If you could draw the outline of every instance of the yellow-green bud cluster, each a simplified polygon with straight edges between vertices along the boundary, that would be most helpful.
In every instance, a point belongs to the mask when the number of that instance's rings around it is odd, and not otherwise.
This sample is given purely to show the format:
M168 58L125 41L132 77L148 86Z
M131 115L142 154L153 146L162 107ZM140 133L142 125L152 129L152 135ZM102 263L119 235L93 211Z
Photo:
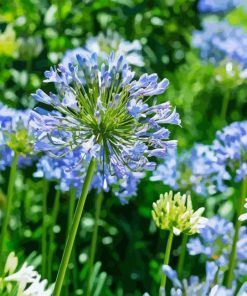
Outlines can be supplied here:
M182 195L178 193L174 195L172 191L168 192L170 193L161 194L160 199L153 204L152 216L158 228L173 231L175 235L179 235L182 232L186 234L191 235L198 232L200 228L204 227L207 220L206 218L202 217L204 210L203 206L194 212L192 205L191 199L190 195Z
M31 153L33 149L32 140L29 134L27 129L23 128L18 130L14 133L7 133L8 140L7 140L6 144L14 151L20 154L27 155Z

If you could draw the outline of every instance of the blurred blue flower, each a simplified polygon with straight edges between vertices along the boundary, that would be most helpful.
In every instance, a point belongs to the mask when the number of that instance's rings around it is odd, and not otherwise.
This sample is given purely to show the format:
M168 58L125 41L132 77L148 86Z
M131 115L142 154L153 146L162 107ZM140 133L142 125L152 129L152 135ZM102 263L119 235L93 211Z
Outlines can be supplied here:
M227 21L208 20L203 21L203 31L195 31L193 34L192 45L200 49L200 55L202 60L206 60L214 64L216 64L226 59L234 62L241 66L242 68L246 68L247 64L247 54L246 50L247 42L247 32L243 28L236 26L230 25Z
M169 295L174 296L190 295L193 296L205 296L207 295L214 296L218 295L231 296L235 293L236 286L234 282L231 289L226 289L222 284L223 279L222 274L218 273L218 269L217 265L213 262L206 262L206 277L204 281L200 281L199 276L192 276L188 279L190 280L184 279L181 282L178 278L176 271L172 270L170 266L164 265L162 268L163 271L172 282L173 283L173 287L171 290ZM243 287L241 291L236 295L241 296L246 292L246 287Z
M201 254L205 255L208 259L213 261L219 267L223 270L227 269L234 233L234 228L233 223L219 216L215 216L209 219L205 227L199 233L198 237L190 239L187 245L190 255L196 255ZM239 240L237 244L237 262L235 270L235 275L237 279L241 276L246 275L247 267L247 227L241 227L240 231Z
M209 145L195 144L190 151L185 151L185 150L180 153L175 149L169 151L164 159L164 163L158 165L156 169L153 173L153 176L149 179L152 181L161 181L165 184L169 186L174 190L182 189L186 191L187 190L191 190L195 192L200 195L204 196L215 193L215 187L214 183L219 179L218 175L220 174L220 180L227 176L222 175L222 171L219 171L219 166L221 169L221 166L217 165L215 156Z
M216 133L216 138L212 145L212 149L217 159L217 163L226 171L230 174L234 176L234 181L238 182L242 180L246 177L247 173L246 164L247 166L247 120L242 122L235 122L225 127L221 130ZM223 189L219 191L224 191Z
M198 9L200 12L207 13L221 13L226 12L232 9L236 8L243 3L244 3L244 0L216 0L218 1L210 0L199 0L198 5Z
M46 94L40 89L32 96L38 101L53 107L57 111L49 111L39 108L32 112L30 122L36 141L36 150L46 152L53 157L62 157L77 148L80 154L78 163L84 161L88 162L92 157L96 157L103 176L109 172L109 176L115 176L119 179L131 180L131 173L154 169L155 163L149 161L149 157L163 157L169 149L173 149L176 145L176 141L169 141L169 131L162 125L169 124L180 124L179 114L174 110L172 111L169 102L156 105L148 106L146 102L151 101L151 97L155 96L164 92L168 85L168 79L163 79L160 83L156 74L144 74L137 80L133 80L134 74L128 65L123 62L123 56L116 57L112 54L107 58L106 64L99 63L96 53L89 58L78 55L78 66L74 67L71 63L67 66L61 65L56 69L55 67L45 72L46 82L54 82L58 94ZM145 108L136 109L136 105L146 105ZM126 188L122 192L126 192L127 188L124 182L121 186ZM103 177L104 183L107 178Z
M115 52L117 56L123 55L126 63L132 65L140 67L144 66L143 58L141 53L142 47L140 41L137 40L131 41L124 40L117 32L113 32L109 29L106 34L102 33L95 37L89 37L86 41L85 46L67 51L63 57L62 64L67 65L70 63L74 64L78 64L76 56L79 54L80 55L89 57L92 53L96 53L101 60L106 60L111 52Z
M16 110L8 107L0 103L0 170L5 170L6 167L11 167L14 154L13 148L14 150L18 150L19 155L18 162L18 166L21 167L30 166L33 162L35 158L32 154L31 147L31 142L29 142L30 138L29 121L30 110Z

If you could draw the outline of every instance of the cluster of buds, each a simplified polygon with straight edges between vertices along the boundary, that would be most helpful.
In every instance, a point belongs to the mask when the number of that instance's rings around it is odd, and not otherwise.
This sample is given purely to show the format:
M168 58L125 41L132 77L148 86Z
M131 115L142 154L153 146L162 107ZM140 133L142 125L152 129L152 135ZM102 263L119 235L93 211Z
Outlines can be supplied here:
M178 193L174 195L172 191L168 192L170 193L161 194L160 199L153 204L152 216L158 228L172 231L176 235L180 235L182 232L186 234L191 235L197 233L204 226L208 219L202 217L204 210L203 206L196 211L193 210L192 205L191 199L190 195L182 195Z

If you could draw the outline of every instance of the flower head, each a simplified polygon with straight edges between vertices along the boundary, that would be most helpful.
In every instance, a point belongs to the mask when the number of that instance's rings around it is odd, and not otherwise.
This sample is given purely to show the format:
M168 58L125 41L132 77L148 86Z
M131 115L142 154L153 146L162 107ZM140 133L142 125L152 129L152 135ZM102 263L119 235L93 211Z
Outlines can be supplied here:
M247 65L247 54L245 49L247 42L247 34L243 28L237 26L233 26L228 23L229 22L223 21L208 20L203 22L203 31L194 31L192 42L194 46L200 49L200 55L203 60L207 60L213 64L217 64L223 60L227 59L232 61L240 65L245 69Z
M167 78L159 82L156 74L144 74L137 80L133 80L134 74L128 65L123 62L123 56L115 57L111 54L104 65L99 62L95 53L88 58L77 55L78 66L69 65L67 66L61 65L57 68L52 68L45 73L46 82L54 82L58 94L46 94L40 89L32 96L37 100L53 107L57 111L48 111L38 108L31 115L31 125L36 138L36 150L47 151L51 155L63 156L76 148L80 150L81 159L87 161L95 156L102 165L103 171L106 163L109 174L122 178L131 172L154 168L155 163L149 161L149 157L163 157L169 148L174 148L176 141L168 141L169 131L163 125L172 124L180 124L179 116L171 107L168 102L157 105L148 105L153 97L163 93L169 84Z
M208 260L214 261L222 270L226 269L228 265L234 233L234 227L232 222L218 216L214 216L208 220L208 222L203 229L199 233L198 237L190 239L187 245L190 255L195 255L202 254L208 258ZM247 268L247 258L246 254L247 246L247 227L241 227L239 236L239 240L237 244L237 262L235 272L236 277L238 277L246 274Z
M192 205L191 199L190 195L186 196L185 194L181 196L180 192L174 195L172 191L168 192L170 193L161 194L160 198L157 202L153 203L153 209L152 213L153 219L158 227L162 229L166 229L174 232L174 234L178 235L183 232L189 235L199 232L200 229L203 228L207 220L207 219L201 216L204 211L204 208L200 208L196 211L193 210Z
M15 293L16 289L15 285L11 285L10 283L17 283L17 289L18 287L17 293L18 295L29 296L52 296L52 288L47 288L47 284L48 284L47 280L41 280L41 276L39 274L34 268L33 266L29 266L26 262L22 265L20 269L16 271L18 263L18 259L13 252L9 254L6 262L4 270L4 277L0 279L0 292L4 293L7 290L9 294Z
M0 161L0 170L4 170L6 166L11 166L13 158L14 152L16 152L19 154L18 165L22 166L31 165L33 158L33 138L30 132L29 125L29 120L30 110L16 110L12 109L0 104Z
M231 289L226 289L222 284L222 278L223 280L222 274L219 273L217 277L218 266L213 262L206 262L206 277L204 281L200 281L199 276L192 276L188 279L190 280L184 279L181 282L178 278L176 271L171 268L171 267L167 265L163 265L162 269L168 278L172 281L173 287L170 292L170 295L175 296L185 295L198 296L204 296L208 295L212 296L217 295L232 296L236 289L236 284L235 286L234 282ZM243 296L242 292L237 295L239 296Z

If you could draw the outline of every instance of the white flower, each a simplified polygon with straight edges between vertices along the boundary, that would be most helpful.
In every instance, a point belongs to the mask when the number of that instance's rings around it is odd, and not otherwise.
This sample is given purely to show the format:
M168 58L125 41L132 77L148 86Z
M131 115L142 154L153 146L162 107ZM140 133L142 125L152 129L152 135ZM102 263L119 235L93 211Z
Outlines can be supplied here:
M47 280L40 281L41 277L39 273L35 271L33 266L28 266L27 263L24 263L20 270L15 273L8 276L4 278L4 281L9 282L17 282L19 286L19 288L17 296L51 296L52 294L52 289L50 288L46 290L46 287L48 283Z

